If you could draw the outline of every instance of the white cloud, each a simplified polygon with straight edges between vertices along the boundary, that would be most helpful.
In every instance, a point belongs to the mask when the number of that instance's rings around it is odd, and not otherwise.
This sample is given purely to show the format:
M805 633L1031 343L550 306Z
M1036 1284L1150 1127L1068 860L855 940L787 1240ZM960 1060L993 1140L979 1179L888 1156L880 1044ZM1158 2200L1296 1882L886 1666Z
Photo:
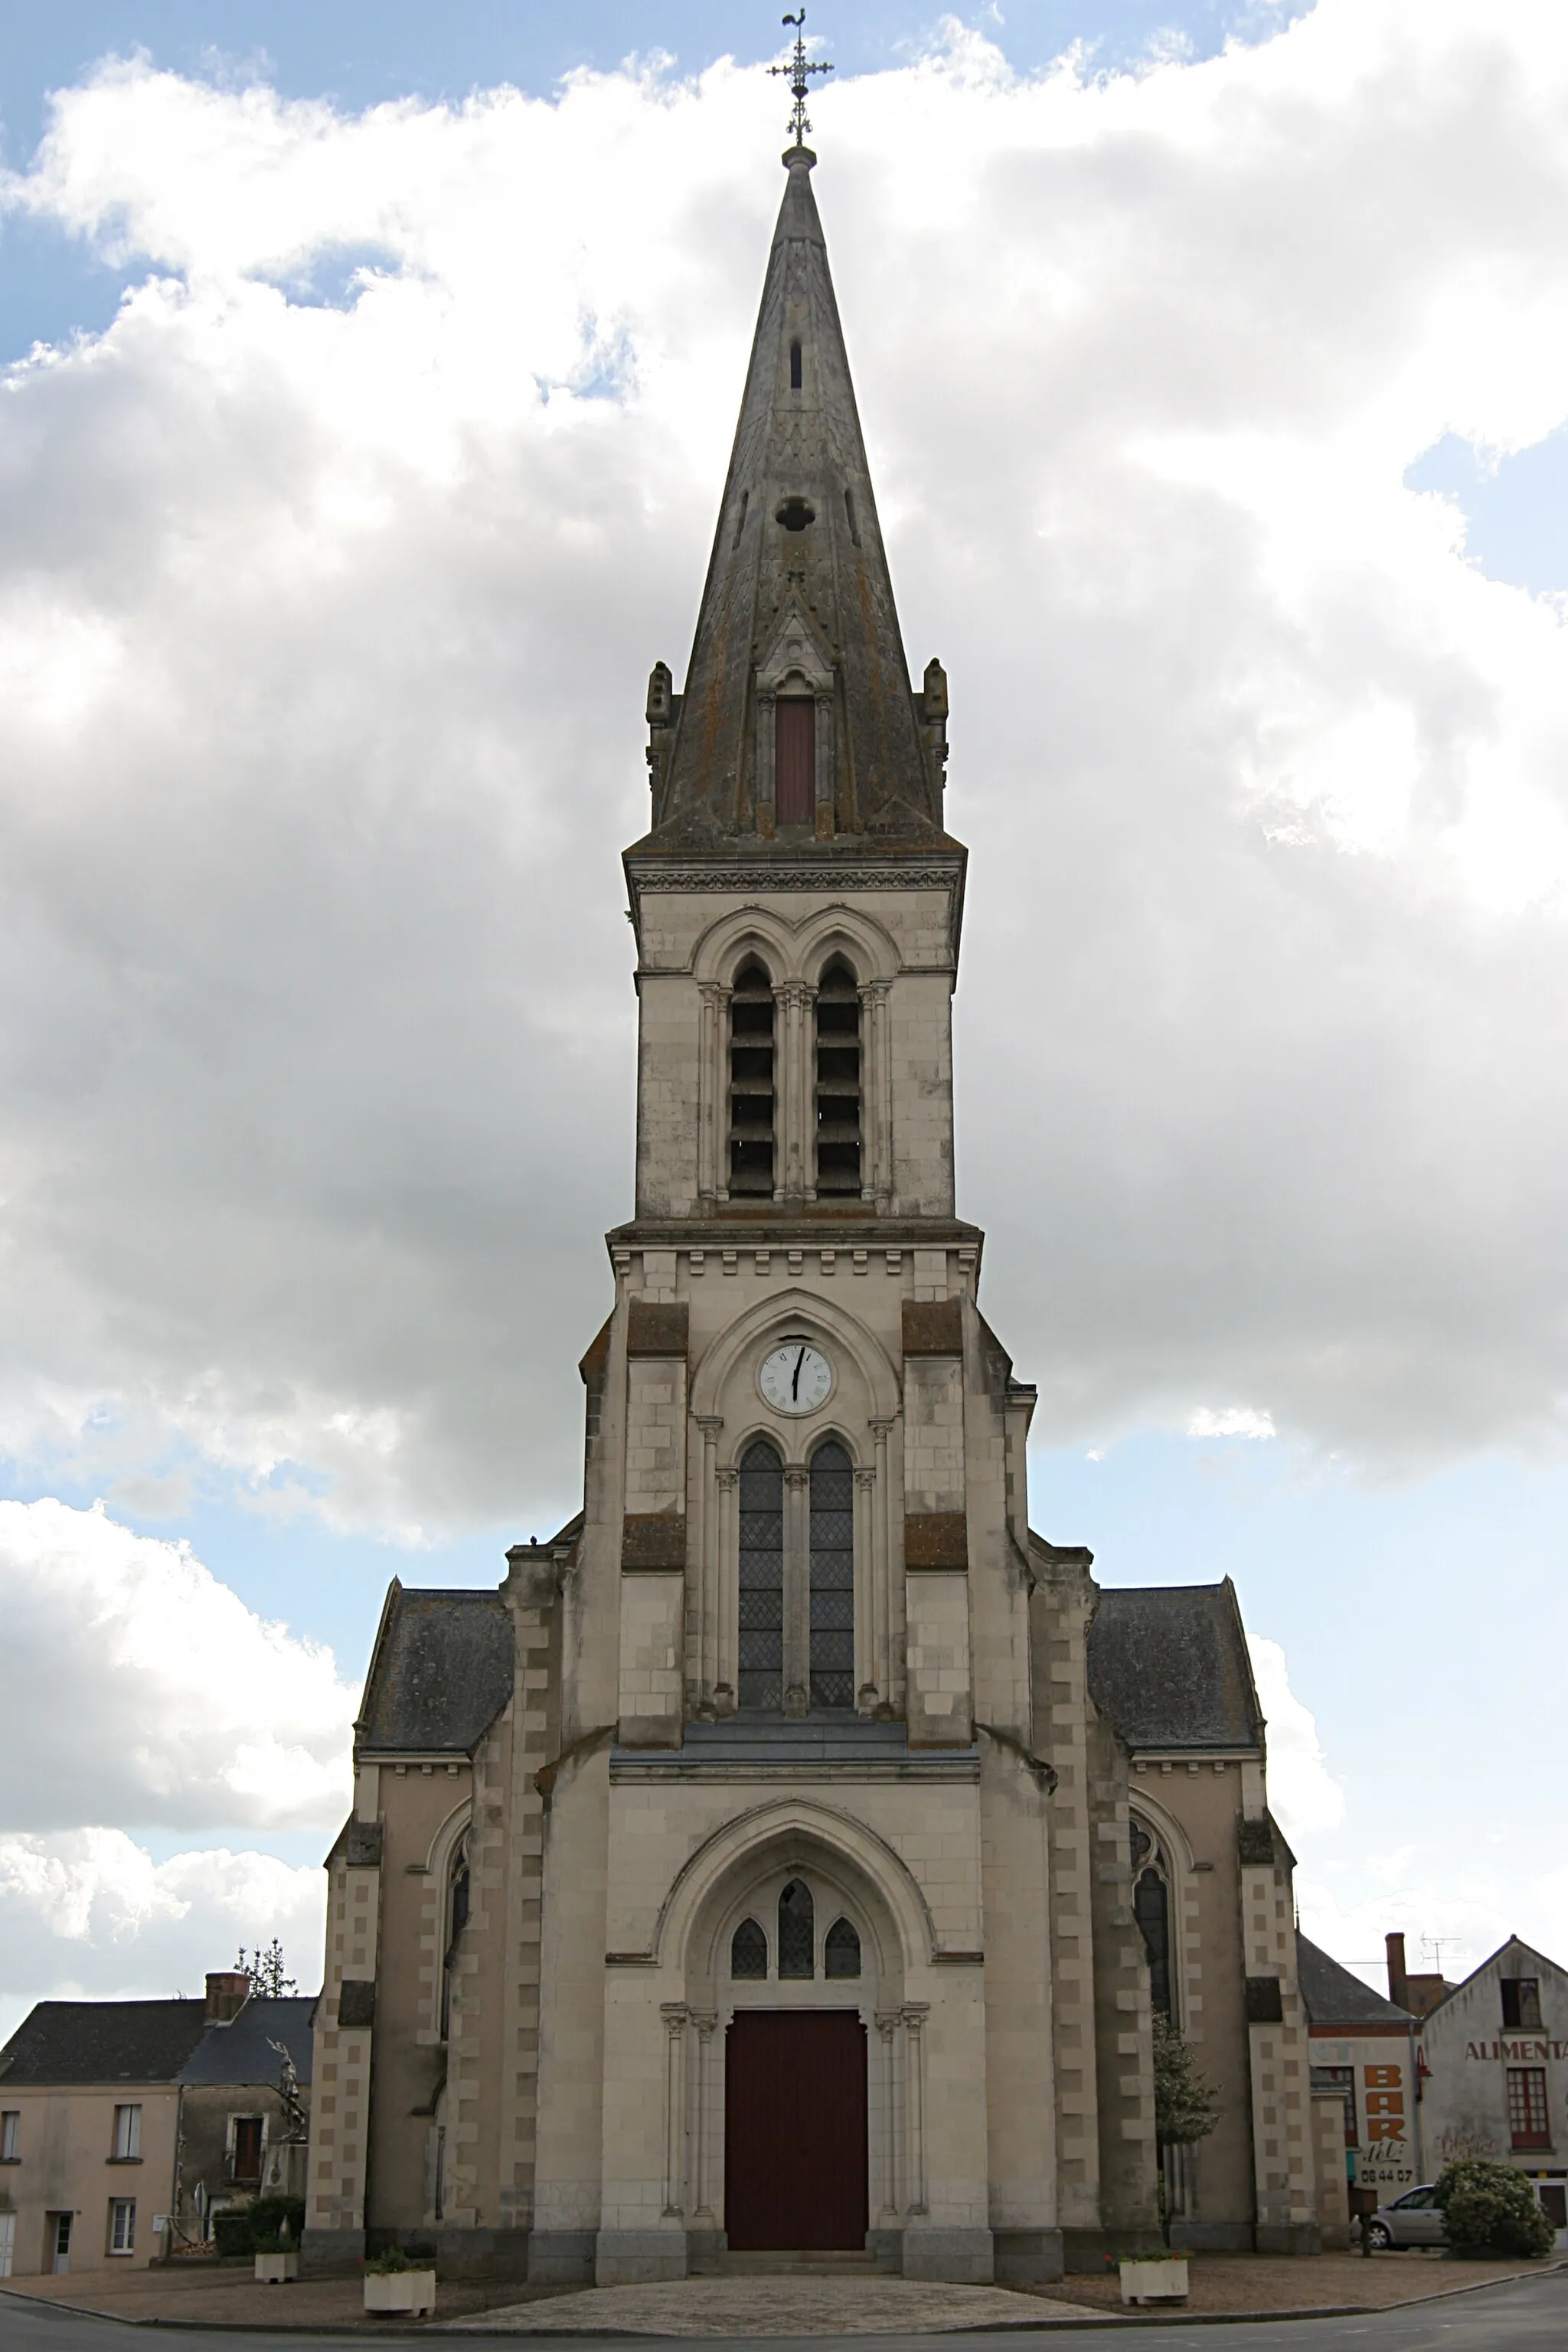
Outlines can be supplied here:
M247 1487L408 1538L569 1502L581 1439L574 1362L609 1297L597 1234L629 1211L633 1000L616 854L641 825L641 684L654 657L684 663L778 185L775 89L760 76L579 75L554 105L504 91L354 117L129 66L61 96L41 158L5 200L154 266L109 332L13 373L0 424L0 1083L5 1089L0 1438L106 1486L188 1449ZM1022 82L979 36L821 99L819 185L914 662L940 645L954 689L952 822L975 850L958 1034L963 1208L991 1224L988 1280L1046 1437L1105 1440L1142 1420L1186 1426L1194 1396L1246 1397L1258 1425L1384 1466L1559 1440L1568 1308L1568 1050L1562 989L1568 721L1563 614L1468 565L1450 506L1404 488L1407 466L1445 432L1512 449L1568 416L1568 16L1525 1L1323 0L1275 41L1085 85L1072 68Z
M232 1966L237 1948L280 1938L288 1968L304 1993L320 1986L326 1878L321 1867L295 1868L268 1854L219 1848L177 1854L160 1864L121 1831L89 1828L45 1836L0 1836L0 1949L5 1955L0 1990L0 2042L39 1998L136 1999L200 1994L205 1970Z
M1192 1413L1187 1423L1187 1435L1197 1438L1238 1436L1249 1440L1269 1440L1278 1434L1269 1414L1244 1407L1233 1407L1217 1410L1199 1409Z
M1283 1646L1274 1640L1248 1633L1248 1647L1267 1730L1268 1776L1270 1808L1292 1843L1306 1834L1337 1829L1345 1815L1343 1785L1331 1774L1319 1738L1314 1716L1291 1689Z
M331 1652L255 1615L183 1545L136 1537L98 1507L85 1512L51 1501L0 1504L0 1830L48 1831L86 1822L147 1827L335 1827L350 1802L349 1737L358 1693L340 1678ZM110 1831L81 1832L121 1853ZM132 1900L122 1872L115 1899Z

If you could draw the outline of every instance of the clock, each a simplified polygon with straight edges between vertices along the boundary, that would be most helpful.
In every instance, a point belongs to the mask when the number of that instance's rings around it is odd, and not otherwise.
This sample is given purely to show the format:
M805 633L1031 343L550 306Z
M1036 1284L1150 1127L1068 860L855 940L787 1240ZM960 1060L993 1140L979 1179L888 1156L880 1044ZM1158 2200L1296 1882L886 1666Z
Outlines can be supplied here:
M784 1341L771 1351L759 1368L758 1383L764 1400L778 1412L795 1416L810 1413L825 1403L833 1385L833 1369L826 1356L805 1339L795 1337Z

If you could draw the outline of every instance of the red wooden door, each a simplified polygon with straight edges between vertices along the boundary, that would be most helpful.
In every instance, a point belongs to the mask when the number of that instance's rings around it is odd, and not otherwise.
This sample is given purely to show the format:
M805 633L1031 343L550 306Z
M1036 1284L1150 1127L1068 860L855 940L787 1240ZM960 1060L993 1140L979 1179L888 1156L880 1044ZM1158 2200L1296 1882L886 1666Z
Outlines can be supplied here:
M725 2100L725 2225L729 2246L737 2250L863 2250L868 2222L866 2029L853 2011L747 2011L736 2014L727 2034Z

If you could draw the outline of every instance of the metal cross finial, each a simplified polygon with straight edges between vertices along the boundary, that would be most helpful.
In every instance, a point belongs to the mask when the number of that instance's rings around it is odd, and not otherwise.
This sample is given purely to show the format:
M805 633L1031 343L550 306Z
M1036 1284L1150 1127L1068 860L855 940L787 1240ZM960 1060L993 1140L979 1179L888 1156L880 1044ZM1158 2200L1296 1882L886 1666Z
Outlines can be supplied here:
M804 36L805 11L803 5L797 13L784 15L782 21L785 26L794 26L797 32L790 66L775 65L767 69L774 76L789 75L795 104L788 126L796 147L804 146L805 134L812 127L805 109L809 90L808 76L825 74L835 69L829 61L807 61Z

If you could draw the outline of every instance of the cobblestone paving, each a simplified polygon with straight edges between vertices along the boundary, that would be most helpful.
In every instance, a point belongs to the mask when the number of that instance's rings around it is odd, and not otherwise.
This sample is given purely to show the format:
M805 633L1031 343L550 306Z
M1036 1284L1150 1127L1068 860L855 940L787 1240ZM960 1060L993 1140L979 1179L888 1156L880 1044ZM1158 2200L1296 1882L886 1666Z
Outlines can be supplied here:
M1074 2318L1103 2318L1101 2312L989 2287L966 2287L889 2277L854 2278L778 2275L695 2279L653 2284L595 2289L499 2309L453 2323L453 2332L563 2334L593 2331L690 2337L933 2333L1006 2321L1036 2327Z

